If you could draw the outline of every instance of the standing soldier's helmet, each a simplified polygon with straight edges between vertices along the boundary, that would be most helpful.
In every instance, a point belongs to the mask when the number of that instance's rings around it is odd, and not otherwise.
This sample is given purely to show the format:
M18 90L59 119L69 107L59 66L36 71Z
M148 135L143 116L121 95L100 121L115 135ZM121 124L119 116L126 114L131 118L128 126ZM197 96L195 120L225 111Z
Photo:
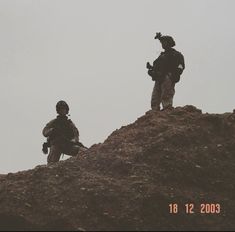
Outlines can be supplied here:
M164 41L168 41L167 42L170 47L174 47L176 45L174 40L171 36L165 35L167 36L161 36L163 35L159 32L157 33L156 34L156 35L154 39L159 39L160 42Z
M59 110L62 108L66 108L67 110L67 115L69 111L69 106L68 105L65 101L61 100L62 101L57 102L56 107L56 112L59 113Z

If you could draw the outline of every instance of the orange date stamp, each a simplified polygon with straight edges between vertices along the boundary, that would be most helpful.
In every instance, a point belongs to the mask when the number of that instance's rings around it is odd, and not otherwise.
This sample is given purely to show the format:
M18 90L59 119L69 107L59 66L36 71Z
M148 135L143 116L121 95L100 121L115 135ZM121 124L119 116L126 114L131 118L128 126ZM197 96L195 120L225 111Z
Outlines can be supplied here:
M218 203L203 203L198 206L193 203L188 203L182 206L176 203L173 203L169 204L169 213L172 214L178 214L178 213L183 211L184 212L187 214L193 214L197 213L204 214L220 214L221 212L221 205Z

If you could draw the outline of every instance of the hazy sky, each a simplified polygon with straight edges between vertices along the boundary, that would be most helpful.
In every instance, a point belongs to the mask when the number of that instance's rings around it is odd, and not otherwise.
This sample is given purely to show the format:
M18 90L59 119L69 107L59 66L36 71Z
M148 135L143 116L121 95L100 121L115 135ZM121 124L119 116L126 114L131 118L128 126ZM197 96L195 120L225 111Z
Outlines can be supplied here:
M1 126L0 134L1 142L0 165L0 173L13 172L26 169L33 168L37 165L46 163L46 157L41 151L41 146L44 141L41 131L47 122L56 117L55 106L56 102L62 99L67 101L70 106L71 118L80 131L80 139L85 145L90 146L95 143L103 142L112 131L133 122L150 108L150 102L151 94L154 83L146 73L146 61L152 62L159 54L161 50L160 42L153 39L157 31L173 36L176 42L176 49L185 54L186 68L179 84L177 84L174 106L182 106L192 104L206 112L220 113L232 111L235 107L235 71L234 67L235 53L234 49L235 33L234 28L235 16L234 11L235 1L231 0L124 0L0 0L0 79Z

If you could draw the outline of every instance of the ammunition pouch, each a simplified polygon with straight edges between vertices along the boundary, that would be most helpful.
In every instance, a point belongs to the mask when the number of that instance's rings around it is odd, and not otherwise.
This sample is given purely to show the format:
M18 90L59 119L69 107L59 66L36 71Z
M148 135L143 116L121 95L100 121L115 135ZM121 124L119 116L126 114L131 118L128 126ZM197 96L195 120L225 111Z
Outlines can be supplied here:
M50 143L47 141L48 142L44 142L42 146L42 150L44 154L48 154L48 148L50 147Z
M151 76L153 81L157 81L161 82L163 80L163 76L161 72L157 71L157 72L151 69L148 70L148 75Z

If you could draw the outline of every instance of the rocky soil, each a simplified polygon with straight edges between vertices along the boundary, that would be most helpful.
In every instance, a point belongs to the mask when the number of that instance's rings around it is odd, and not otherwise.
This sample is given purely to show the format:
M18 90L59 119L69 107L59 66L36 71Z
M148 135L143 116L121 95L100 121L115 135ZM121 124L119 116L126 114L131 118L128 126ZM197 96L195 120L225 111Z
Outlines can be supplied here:
M192 106L185 106L169 111L156 112L150 110L143 116L137 119L134 123L116 130L101 144L94 145L85 152L80 153L79 156L48 166L38 166L34 169L6 175L0 175L0 230L133 230L172 230L176 231L189 230L235 230L235 113L215 114L202 114L201 111ZM221 204L220 212L200 213L200 206L205 203L210 204ZM193 214L187 214L185 210L185 204L194 203ZM178 203L178 213L171 214L169 204Z

